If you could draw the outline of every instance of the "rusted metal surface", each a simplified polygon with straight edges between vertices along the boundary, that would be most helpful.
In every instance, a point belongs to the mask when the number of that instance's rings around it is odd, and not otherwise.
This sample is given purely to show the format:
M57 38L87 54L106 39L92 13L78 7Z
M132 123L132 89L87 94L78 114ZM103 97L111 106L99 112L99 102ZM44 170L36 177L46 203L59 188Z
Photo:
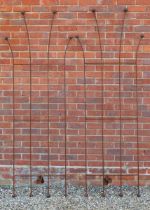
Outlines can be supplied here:
M104 74L104 69L103 52L101 38L101 33L99 27L98 21L97 19L96 10L92 10L92 14L93 13L96 24L98 35L99 40L99 44L101 59L101 84L102 88L101 95L101 99L102 103L101 108L102 112L101 119L101 129L102 145L101 149L102 157L102 170L103 178L102 176L103 182L103 187L102 196L105 197L105 187L104 183L105 177L105 164L104 147L104 121L103 123L104 119L104 115L103 117L104 113L104 80L103 82Z
M136 125L136 133L137 137L136 135L137 143L137 196L140 197L140 161L139 146L139 128L140 130L139 125L139 96L138 91L139 93L138 86L138 55L142 39L144 38L144 37L143 33L140 37L136 50L136 56L135 54L136 60L135 71L136 75L135 77L136 87L136 91L135 89L136 95L136 118L137 116Z
M67 109L66 105L67 107L67 101L66 86L66 58L69 45L73 37L69 37L68 41L67 39L67 44L65 49L64 60L64 131L65 147L65 198L67 195L67 112L66 107Z
M125 7L124 12L122 23L120 38L119 51L119 106L120 114L119 112L120 118L120 191L119 196L121 197L123 196L122 187L123 182L122 177L122 101L121 92L122 94L121 87L122 87L121 84L121 58L122 44L123 40L124 30L126 15L128 11L127 7L126 9Z
M67 196L67 91L66 86L67 88L66 79L66 59L67 53L70 43L72 39L76 39L78 42L81 48L82 54L83 52L84 68L84 87L84 130L85 148L85 194L86 198L88 196L87 175L87 126L86 121L87 123L87 117L86 112L87 108L86 97L87 99L86 92L86 72L85 59L85 55L83 46L81 40L79 36L74 36L76 37L69 37L65 50L64 59L64 120L65 138L65 196Z
M50 81L49 75L50 63L50 50L51 42L52 30L54 22L55 14L56 16L57 11L53 11L52 15L52 19L49 24L50 26L49 36L48 45L48 55L47 60L48 58L48 65L47 78L47 82L48 98L47 104L48 116L47 124L48 134L48 143L47 141L48 149L48 159L47 163L48 177L48 181L47 196L49 199L50 195L50 115L49 117L50 113L50 99L49 101L50 97L49 87Z
M85 153L85 196L88 197L88 189L87 180L88 182L87 177L87 101L86 103L87 99L87 93L86 88L87 84L86 79L86 71L85 58L85 54L82 42L81 43L81 38L78 36L74 37L77 39L81 48L82 54L83 52L84 68L84 77L83 75L84 79L84 116L85 120L84 127L84 139L85 145L84 143Z
M33 176L36 176L39 178L35 181L38 183L44 183L44 176L47 177L47 198L51 197L50 189L50 185L51 177L59 176L64 178L65 182L64 193L66 198L68 194L68 176L76 173L68 173L67 170L67 123L75 121L67 116L67 96L68 98L67 81L66 69L67 63L67 53L72 40L75 39L80 47L82 54L84 66L83 71L84 100L84 116L78 121L84 123L84 153L85 157L84 162L85 170L84 174L85 178L85 196L88 197L88 176L98 176L102 178L102 196L105 197L106 193L105 186L111 182L111 176L119 176L120 187L120 191L119 196L122 197L123 193L122 189L124 176L135 176L135 174L124 174L122 167L123 158L122 152L123 148L122 137L122 122L127 121L133 120L136 125L136 133L137 155L137 196L140 197L140 156L139 149L140 151L139 140L139 101L138 74L138 55L141 44L141 42L144 37L143 33L139 39L135 54L135 58L133 63L125 62L121 62L121 57L123 42L124 31L126 16L128 11L125 7L122 22L120 35L119 52L119 62L113 63L104 63L104 53L102 43L100 26L99 25L97 15L97 11L92 9L92 11L96 26L99 44L100 62L86 62L85 50L84 49L83 41L78 35L69 37L67 41L64 54L63 67L64 78L63 79L63 88L64 93L63 98L64 112L64 116L58 118L52 117L50 119L50 79L49 74L51 65L56 65L50 63L50 51L52 35L52 31L54 24L55 17L57 12L55 11L52 12L52 17L49 21L49 36L48 41L47 60L47 64L39 64L41 65L45 65L47 70L47 111L48 115L47 119L41 121L47 123L47 128L48 132L47 137L47 156L48 156L46 165L47 169L47 174L43 174L40 176L35 174L33 175L32 168L32 122L39 122L39 120L32 119L32 65L40 65L38 64L32 64L32 57L30 33L26 16L26 12L21 12L22 17L24 21L25 31L29 49L29 64L15 64L14 52L10 41L8 37L4 38L8 45L11 53L12 63L13 92L12 99L12 114L13 146L13 160L12 164L13 170L13 189L12 196L16 198L16 177L29 177L29 185L30 189L29 196L32 197L33 184L32 181ZM119 123L119 168L119 175L115 174L110 174L110 178L105 172L105 158L104 125L105 121L118 121ZM15 65L25 65L29 66L29 120L21 120L15 119ZM119 69L118 83L119 91L119 96L118 94L119 102L119 117L104 117L104 77L105 65L118 65ZM29 174L23 175L15 174L15 170L16 166L15 161L15 122L20 122L22 121L29 122L29 136L30 148ZM101 109L102 113L101 116L93 117L87 117L87 88L86 69L86 65L100 65L101 89ZM64 154L65 158L64 163L64 174L60 174L50 173L50 140L51 136L50 131L50 122L59 122L64 122ZM91 121L96 121L100 122L101 128L101 150L102 160L100 160L102 163L102 174L97 173L88 174L88 164L87 141L87 122ZM135 65L135 87L136 109L136 116L130 117L126 117L122 116L122 96L121 65Z
M103 116L103 120L110 121L118 121L121 119L117 117L104 117ZM87 117L86 120L91 121L97 121L102 120L102 118L100 117ZM124 121L135 120L138 118L134 117L125 117L123 118L122 116L121 120ZM58 118L54 118L54 117L50 119L54 122L58 121ZM60 116L59 121L65 121L65 118L61 117ZM67 120L70 122L74 122L74 121L71 117L71 119L68 118ZM23 122L24 120L16 120L16 122ZM39 122L39 120L32 120L32 122ZM82 119L80 119L79 122L86 122ZM42 120L43 122L47 122L47 120ZM29 120L25 120L27 122L29 122Z
M14 72L15 74L14 70L15 72L14 63L14 55L12 47L10 41L8 37L5 37L5 42L6 40L9 47L10 53L11 51L12 63L12 78L13 88L12 92L13 90L12 99L12 123L13 139L13 164L12 163L13 167L13 183L12 181L13 185L13 188L12 197L16 197L15 181L15 77Z
M30 85L29 83L30 89L30 94L29 98L30 108L30 123L29 127L30 125L29 131L30 129L30 189L29 196L32 197L32 60L31 49L30 36L28 26L26 19L26 14L23 10L23 12L21 12L22 18L23 18L26 31L27 38L28 42L29 52L29 71Z
M53 177L58 177L56 176L61 177L65 177L65 174L62 174L52 173L48 176ZM91 176L96 176L101 177L104 175L97 173L93 173L91 174L87 174L87 178L89 176L93 177ZM25 174L17 174L14 176L19 177L28 177L31 175ZM122 176L126 176L133 177L135 176L135 174L131 174L125 175L127 174L122 174ZM110 173L110 177L117 176L115 177L119 176L120 176L120 175L112 173L111 175ZM68 176L75 175L77 174L75 173L67 173ZM47 174L43 174L43 177L47 177L48 175ZM40 175L38 174L34 174L34 176L38 177ZM106 177L108 176L107 174ZM148 176L150 176L149 174Z

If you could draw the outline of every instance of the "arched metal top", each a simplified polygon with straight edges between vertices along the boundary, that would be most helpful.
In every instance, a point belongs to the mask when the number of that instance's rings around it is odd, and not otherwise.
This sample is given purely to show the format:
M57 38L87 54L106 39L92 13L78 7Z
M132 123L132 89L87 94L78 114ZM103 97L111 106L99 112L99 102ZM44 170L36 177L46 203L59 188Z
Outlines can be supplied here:
M66 92L66 73L65 69L66 63L66 57L69 45L70 45L70 43L73 39L77 39L78 42L81 48L82 53L83 51L84 68L84 102L85 106L84 111L85 122L84 127L85 145L85 194L86 198L88 196L87 181L87 128L86 130L87 124L87 114L86 112L87 108L86 97L87 99L86 90L86 71L85 54L84 50L83 45L79 36L78 35L73 37L71 35L67 41L67 42L64 55L64 113L65 133L65 196L67 196L67 163L67 130L67 112L66 108L67 104L66 97L67 97Z

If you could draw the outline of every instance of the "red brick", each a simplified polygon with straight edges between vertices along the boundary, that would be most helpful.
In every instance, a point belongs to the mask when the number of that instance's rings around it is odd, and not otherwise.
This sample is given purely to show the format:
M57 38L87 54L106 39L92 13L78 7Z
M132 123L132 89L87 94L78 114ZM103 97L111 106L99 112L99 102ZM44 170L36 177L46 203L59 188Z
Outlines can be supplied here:
M94 5L98 2L96 0L79 0L79 5Z
M139 5L150 5L150 2L146 0L136 0L136 4Z
M138 56L138 64L139 104L140 128L139 132L140 150L140 161L141 184L147 185L149 182L145 175L149 173L149 134L150 136L149 125L149 81L149 37L149 1L141 0L72 0L59 1L43 0L4 1L0 0L1 4L0 51L0 70L1 74L0 83L0 132L1 136L0 147L0 161L1 169L0 175L10 183L12 176L12 145L13 141L12 130L12 98L13 94L12 89L12 59L8 45L4 38L8 35L15 57L15 90L15 136L16 168L19 164L19 173L27 173L22 169L30 164L30 121L29 111L30 81L29 74L30 66L29 51L27 35L25 26L21 16L20 11L27 11L26 16L31 43L32 67L32 163L35 167L35 172L47 171L48 133L48 97L47 70L49 70L49 88L50 92L49 99L50 128L49 132L50 136L50 160L51 170L55 172L62 170L60 167L65 165L64 110L64 55L67 42L70 35L74 38L70 43L66 56L66 66L67 124L67 162L68 172L80 173L84 171L85 167L85 130L84 77L83 53L80 44L74 37L78 34L83 45L86 62L93 63L92 65L86 65L87 123L87 161L89 173L102 173L102 126L100 118L102 114L102 84L102 69L104 72L104 118L113 118L104 122L104 131L105 167L109 175L116 172L116 176L112 176L113 180L113 184L119 184L120 160L120 140L119 136L120 132L119 107L118 67L119 47L123 14L123 8L128 5L129 12L127 16L125 24L121 60L124 64L121 65L122 111L122 117L136 117L135 82L135 52L139 39L141 33L145 33L145 38L142 42ZM137 151L136 120L122 120L123 160L123 167L127 164L128 168L123 173L135 174L137 165ZM89 11L94 8L98 11L97 15L101 38L105 66L99 65L94 64L102 62L96 25L93 14ZM50 24L52 20L52 11L56 9L58 12L54 21L49 57L50 65L48 68L48 47ZM131 178L131 176L124 177L124 184L136 185L137 174ZM93 179L89 177L91 181L99 184L101 180L99 177ZM83 183L79 174L77 181ZM119 120L113 120L116 116ZM9 166L9 171L5 168ZM22 182L21 177L18 181Z
M122 5L132 5L136 4L136 0L117 0L117 4Z
M53 5L58 4L58 0L41 0L41 5Z
M60 0L59 3L61 5L78 5L79 0Z
M40 0L22 0L22 3L25 5L39 5L40 4Z

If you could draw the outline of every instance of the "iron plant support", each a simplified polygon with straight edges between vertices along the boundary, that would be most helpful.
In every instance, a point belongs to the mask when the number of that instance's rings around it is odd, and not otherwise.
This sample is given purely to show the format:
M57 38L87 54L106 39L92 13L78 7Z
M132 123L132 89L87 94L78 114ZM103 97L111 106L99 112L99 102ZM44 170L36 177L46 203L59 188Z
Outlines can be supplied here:
M87 87L86 76L86 65L85 54L84 50L83 45L79 36L74 37L76 38L79 43L83 54L84 66L84 116L85 120L84 127L84 134L85 144L84 149L85 147L85 197L88 197L88 191L87 176L87 101L86 103L87 96L86 85Z
M47 146L48 146L47 151L48 156L46 165L47 169L45 176L47 177L48 183L46 195L48 199L51 195L50 190L51 189L50 185L51 177L56 176L62 176L65 182L65 186L64 191L65 197L67 197L67 175L70 175L74 173L67 172L67 102L67 78L66 69L67 61L66 63L68 49L72 40L75 39L80 46L83 56L84 67L83 71L84 101L84 117L82 121L84 124L84 164L85 192L85 196L88 197L88 176L97 176L101 177L103 181L102 186L102 196L105 197L106 195L105 184L109 184L111 182L111 178L106 180L106 178L110 178L105 174L105 157L104 126L104 122L112 121L119 121L119 171L118 175L119 179L119 196L123 198L123 177L128 176L135 176L132 174L127 175L123 173L123 157L122 126L123 122L130 120L134 120L134 123L136 123L136 153L137 161L136 159L137 167L137 196L140 197L140 155L139 132L140 128L139 123L139 98L138 75L138 60L139 50L141 46L142 39L145 37L142 33L139 39L135 53L135 64L129 62L127 63L121 61L121 56L123 43L125 24L128 8L125 8L122 20L120 35L118 55L118 62L104 63L104 52L102 43L101 32L98 20L97 13L95 9L91 10L95 21L95 26L97 30L99 50L100 54L100 62L86 62L85 52L82 40L78 35L73 37L72 36L67 39L64 55L64 66L63 71L64 75L63 82L64 93L63 100L64 111L64 115L61 119L64 123L64 154L65 158L64 163L64 174L58 174L50 173L50 121L58 121L55 117L50 118L50 68L52 64L50 62L50 51L52 36L52 34L55 18L57 11L52 11L52 17L49 21L49 32L47 54L46 58L47 60L47 64L43 64L47 69L47 102L46 106L48 117L43 120L47 125L47 129L48 133L46 138ZM13 154L12 163L12 197L16 197L16 177L22 176L23 177L29 177L29 196L32 197L32 191L33 187L32 180L33 175L32 170L33 170L32 165L32 122L40 122L36 119L32 119L32 65L37 65L32 63L32 57L31 44L30 33L27 21L25 12L21 12L22 18L23 18L26 36L29 49L28 51L29 55L29 63L25 65L29 67L29 119L25 120L29 123L29 143L29 174L22 175L16 174L16 161L15 157L16 153L16 141L15 122L21 122L22 120L15 119L15 65L23 65L25 64L15 64L15 58L13 48L9 38L5 36L5 40L7 43L11 54L12 66L12 134L13 135L12 142L12 150ZM104 112L104 76L105 64L112 65L118 65L119 68L118 73L118 88L119 110L119 116L113 117L105 117ZM88 174L87 139L87 121L97 121L101 123L101 136L102 174ZM101 74L100 72L101 80L101 107L102 115L94 118L87 116L87 88L86 69L86 65L96 65L100 66ZM136 111L136 116L132 117L128 116L122 116L122 77L121 66L125 64L134 65L135 69L135 89ZM116 174L111 174L111 176L116 176Z
M85 194L86 198L88 196L87 189L87 135L86 130L87 124L86 109L87 111L86 96L86 74L85 69L86 71L85 60L85 55L83 46L81 41L78 35L74 37L69 37L65 50L64 59L64 116L65 138L65 198L67 195L67 116L66 118L67 113L66 106L67 108L67 104L66 97L67 99L66 88L66 57L68 49L70 42L73 38L76 38L80 45L81 49L83 53L84 67L84 103L85 105L84 110L85 124L84 129L85 147Z
M5 37L5 41L6 40L9 47L10 53L11 51L12 63L12 72L13 88L12 104L12 110L13 126L12 124L13 128L12 128L13 130L13 188L12 197L16 197L16 193L15 182L16 182L15 177L15 77L14 73L15 69L14 60L14 55L12 47L8 37Z
M97 19L96 10L93 9L92 12L93 13L96 24L98 35L99 41L99 45L101 57L101 84L102 88L101 93L102 104L101 109L102 109L101 122L101 130L102 146L101 150L102 156L102 173L103 187L102 196L105 197L105 187L104 183L105 173L105 164L104 147L104 80L103 82L104 78L104 69L103 52L101 38L101 33L99 27L98 21Z
M74 37L69 37L65 50L64 59L64 130L65 146L65 197L67 197L67 112L66 108L67 104L67 97L66 90L67 92L66 87L66 57L68 49L70 43L73 38Z
M52 16L52 20L50 22L49 40L48 41L48 65L47 78L47 82L48 98L48 108L47 106L48 114L48 125L47 123L48 129L48 143L47 141L48 145L48 159L47 163L48 173L48 182L47 197L48 199L50 196L50 123L49 125L50 121L50 100L49 102L50 95L49 88L50 80L49 76L50 62L49 58L50 56L50 50L51 42L52 30L55 16L57 12L55 11L53 11Z
M136 59L135 57L136 61L135 70L136 75L135 78L136 84L135 88L136 98L136 114L137 118L136 123L136 127L137 143L137 196L140 197L140 160L139 155L140 157L139 150L139 101L138 86L138 54L141 44L141 42L144 37L143 33L140 37L136 50L136 56L135 54Z
M30 191L29 196L32 197L32 64L31 49L30 37L29 32L28 26L27 24L25 12L23 12L25 11L21 12L21 14L23 18L25 26L27 37L29 49L29 59L30 63L29 64L30 84L30 97L29 101L30 105Z
M120 120L120 191L119 196L122 197L123 197L122 186L122 104L121 89L121 54L122 46L123 36L125 23L126 15L128 11L128 10L126 7L124 10L124 14L122 24L120 39L119 50L119 106L120 114L119 112Z

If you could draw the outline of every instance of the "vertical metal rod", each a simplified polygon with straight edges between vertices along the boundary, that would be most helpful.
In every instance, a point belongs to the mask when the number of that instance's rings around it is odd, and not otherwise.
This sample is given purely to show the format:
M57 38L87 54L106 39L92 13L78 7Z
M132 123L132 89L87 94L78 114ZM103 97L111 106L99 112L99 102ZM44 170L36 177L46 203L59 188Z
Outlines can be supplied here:
M13 188L12 197L16 197L15 180L16 182L15 177L15 77L14 73L15 69L14 60L14 55L13 50L8 37L5 37L6 42L7 41L9 47L10 53L11 51L12 63L12 75L13 85L13 89L12 104L13 104L12 109L13 123L12 127L13 126L12 130L13 128Z
M139 102L138 98L139 100L138 87L138 54L142 39L145 37L143 36L145 35L141 34L136 50L135 57L136 62L135 67L135 71L136 75L135 77L136 83L135 87L136 97L136 114L137 118L136 123L136 132L137 138L136 136L137 142L137 196L140 197L140 166L139 151Z
M86 103L87 96L86 85L87 87L86 76L86 67L85 54L83 46L80 38L79 37L79 36L74 37L77 39L81 47L83 55L84 63L84 106L85 104L84 111L85 119L84 128L84 132L85 138L84 136L85 142L85 196L88 197L88 185L87 180L88 182L87 177L87 101Z
M50 100L49 102L50 95L49 86L50 80L49 75L50 63L49 56L50 58L50 54L51 38L53 25L55 16L57 12L55 11L53 11L52 17L52 21L51 19L50 24L49 36L48 45L48 65L47 78L47 82L48 98L48 108L47 106L48 114L48 125L47 123L48 129L48 143L47 141L48 145L48 160L47 164L48 172L48 182L47 197L48 199L50 196L50 115L49 117L50 113Z
M29 58L30 62L29 67L30 77L29 75L30 79L30 97L29 95L30 99L29 97L30 105L30 190L29 195L30 197L34 196L32 194L32 117L31 119L32 115L31 117L32 113L32 63L31 52L31 48L30 37L28 27L26 20L25 12L23 12L25 11L21 12L21 14L23 18L26 30L28 42L29 50Z
M67 107L66 109L67 105L67 99L66 96L67 98L66 90L67 92L66 87L66 57L68 49L70 42L73 38L74 37L69 37L65 50L64 57L64 129L65 145L65 197L67 197Z
M104 115L104 69L103 52L101 40L101 35L98 22L96 12L97 11L93 9L92 12L94 16L96 24L98 35L99 41L99 45L101 57L101 84L102 88L101 92L102 96L101 95L102 101L102 107L101 105L102 109L101 124L101 129L102 145L101 151L102 155L102 173L103 185L102 196L104 197L106 196L105 191L104 179L105 177L105 162L104 145L104 119L103 121Z
M122 109L121 111L122 107L121 92L121 57L122 43L124 30L125 22L126 15L128 11L128 10L126 7L124 10L124 14L123 21L122 25L120 38L119 51L119 106L120 114L119 112L120 122L120 191L119 196L122 197L123 197L122 186L122 118L121 120L122 116Z

